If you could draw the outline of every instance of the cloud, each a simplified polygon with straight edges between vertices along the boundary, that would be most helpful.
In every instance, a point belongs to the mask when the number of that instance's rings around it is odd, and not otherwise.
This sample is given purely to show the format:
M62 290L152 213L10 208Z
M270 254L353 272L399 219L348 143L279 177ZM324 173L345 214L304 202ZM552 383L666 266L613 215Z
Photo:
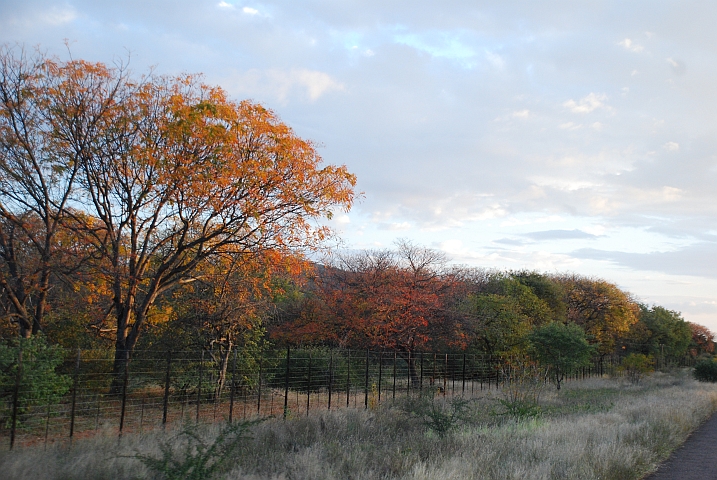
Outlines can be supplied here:
M527 118L530 116L530 112L527 108L522 110L513 112L511 117L520 118Z
M541 241L558 240L590 239L594 239L598 238L597 236L577 229L571 230L551 230L531 232L522 235L533 240Z
M233 76L231 80L231 90L240 92L244 95L253 96L259 94L272 96L285 104L293 93L301 92L303 97L314 102L327 93L334 91L345 91L345 86L325 72L306 69L293 69L288 71L275 69L263 70L253 69L244 73Z
M571 99L563 103L563 106L569 108L574 113L589 113L600 108L608 108L604 102L608 97L604 94L599 94L591 93L577 102L575 100Z
M634 43L631 39L627 38L625 38L625 39L618 43L618 45L622 46L627 50L637 53L642 52L644 48L640 45Z
M676 142L671 142L668 142L663 145L663 148L669 151L674 151L672 152L678 151L680 147L678 143Z
M627 268L649 271L654 271L672 275L685 275L717 279L717 242L700 242L689 246L672 251L645 253L633 253L618 251L608 251L589 248L583 248L575 251L571 254L577 258L607 261Z
M674 59L670 57L666 58L667 63L671 66L673 72L677 75L682 75L687 72L686 71L686 65L682 61Z
M243 7L242 9L243 13L250 15L255 15L259 14L259 11L256 9L249 7Z

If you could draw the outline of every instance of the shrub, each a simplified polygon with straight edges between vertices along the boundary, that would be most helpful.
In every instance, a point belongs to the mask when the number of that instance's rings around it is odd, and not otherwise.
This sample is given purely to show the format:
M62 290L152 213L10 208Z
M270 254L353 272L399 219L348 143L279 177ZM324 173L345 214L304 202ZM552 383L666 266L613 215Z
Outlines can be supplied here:
M63 354L61 348L48 345L43 335L37 335L30 338L16 338L0 344L0 395L5 401L0 413L6 423L10 421L10 417L18 373L18 362L20 349L22 352L22 364L18 394L18 413L22 414L27 413L32 406L56 403L68 392L71 384L71 379L69 375L63 375L56 372L57 367L63 362Z
M644 376L645 375L653 371L654 360L652 356L636 353L631 353L623 359L620 369L627 372L628 377L632 384L637 385Z
M694 378L699 381L704 382L717 382L717 362L713 359L700 359L695 365L693 373Z
M238 422L221 427L217 436L212 438L211 432L202 431L201 427L193 425L185 427L182 431L168 439L159 442L160 457L138 453L134 456L156 475L152 478L162 478L168 480L203 480L234 466L235 456L246 440L251 438L247 433L251 426L264 420Z
M455 397L448 401L439 401L427 395L422 395L417 397L407 397L403 402L399 404L399 408L414 417L419 419L423 425L443 438L461 423L467 420L470 401L459 397Z

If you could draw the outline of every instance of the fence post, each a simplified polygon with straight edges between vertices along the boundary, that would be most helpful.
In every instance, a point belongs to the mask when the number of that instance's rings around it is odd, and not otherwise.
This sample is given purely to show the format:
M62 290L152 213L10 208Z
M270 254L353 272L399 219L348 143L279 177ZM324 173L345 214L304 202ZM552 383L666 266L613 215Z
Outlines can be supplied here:
M331 408L332 391L333 377L333 352L332 350L330 354L329 371L328 394L328 405L327 409L330 410Z
M381 393L382 381L383 359L383 351L379 351L379 368L378 389L378 403L382 402L381 401Z
M308 372L307 387L307 406L306 404L307 415L308 417L310 407L310 403L311 381L311 376L312 360L312 356L310 352L309 354Z
M290 347L287 345L286 365L285 372L285 387L284 404L283 419L285 420L287 416L288 412L288 394L289 386L290 364Z
M408 351L407 368L407 395L410 396L411 388L413 381L411 369L412 361L412 354L411 350Z
M196 417L195 422L197 423L199 422L201 397L203 376L204 353L204 349L202 349L199 367L199 376L197 389L196 412Z
M235 392L236 382L236 369L238 352L236 347L234 351L234 356L232 370L232 378L230 386L230 397L229 416L228 421L230 425L233 420L233 412Z
M364 391L365 395L364 402L365 409L369 408L368 407L368 401L369 385L368 387L369 379L369 349L366 350L365 369L365 387Z
M424 356L422 351L420 354L420 375L419 390L422 394L423 382L423 378L424 360Z
M394 351L393 360L393 383L392 394L393 400L395 400L396 394L396 369L397 357L397 353L398 352Z
M257 415L260 415L261 403L261 381L262 377L263 361L263 353L260 359L259 363L258 382L258 386L257 384L258 389L257 410Z
M466 354L463 354L462 373L462 394L465 394L466 373Z
M12 416L11 425L10 448L12 450L15 442L17 419L17 414L19 398L19 393L22 374L22 344L20 344L18 355L18 363L17 368L15 385L13 393Z
M71 402L71 412L70 427L70 431L69 435L71 443L73 438L74 433L74 429L76 408L76 400L78 385L78 380L80 364L80 360L81 352L78 347L76 358L76 362L73 377L73 386Z
M119 431L120 436L122 435L126 406L126 400L128 384L128 374L129 354L129 350L125 351L124 373L123 386L121 402L120 422Z
M171 351L167 351L166 368L165 383L164 388L163 407L163 411L162 424L164 429L167 422L168 408L169 397L170 387L171 363L172 358Z
M445 369L443 379L443 394L444 398L446 396L447 388L448 366L448 355L446 352L445 356L445 360L444 365Z
M347 389L346 406L349 407L350 405L350 361L351 359L350 348L347 352L347 372L346 389Z

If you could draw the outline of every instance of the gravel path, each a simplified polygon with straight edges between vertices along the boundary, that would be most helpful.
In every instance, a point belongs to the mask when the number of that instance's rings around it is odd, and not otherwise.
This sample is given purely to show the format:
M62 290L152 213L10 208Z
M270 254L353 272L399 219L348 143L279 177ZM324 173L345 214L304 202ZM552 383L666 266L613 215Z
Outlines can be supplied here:
M717 414L715 414L688 438L684 445L677 450L658 468L657 472L645 478L644 480L717 480Z

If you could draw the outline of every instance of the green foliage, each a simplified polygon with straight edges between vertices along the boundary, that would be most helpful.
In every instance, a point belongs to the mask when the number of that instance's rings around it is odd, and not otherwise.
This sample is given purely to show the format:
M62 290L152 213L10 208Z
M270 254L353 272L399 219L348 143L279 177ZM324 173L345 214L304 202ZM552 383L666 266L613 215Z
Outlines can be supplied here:
M584 330L579 325L554 322L535 329L530 335L531 352L540 363L550 367L557 389L561 389L561 383L565 375L569 375L579 368L589 365L596 348L588 343Z
M415 397L408 397L398 405L403 411L414 417L419 419L423 424L426 427L442 438L468 419L471 401L460 397L455 397L447 401L440 401L427 395L423 395Z
M498 412L497 415L505 416L518 421L523 421L536 418L542 414L542 410L539 404L529 401L503 399L499 399L498 401L504 409L502 412Z
M238 422L223 426L215 437L198 427L194 425L187 426L182 431L166 440L159 442L160 457L138 453L134 456L155 474L152 478L161 478L167 480L205 480L233 466L236 454L246 440L251 438L247 433L251 426L264 420Z
M57 403L68 391L72 382L70 376L60 374L56 371L58 366L63 362L63 353L59 347L49 345L43 335L37 335L27 339L18 337L0 344L0 396L5 400L0 413L7 423L12 410L12 401L18 373L18 361L20 349L22 352L22 366L20 374L18 401L18 413L27 413L33 405Z
M671 311L659 306L649 308L645 305L640 305L640 313L638 325L643 323L647 331L638 353L656 356L661 355L668 357L680 357L686 354L692 338L692 332L688 324L681 316L679 312Z
M633 384L637 385L645 375L653 371L654 360L652 356L636 353L631 353L623 359L620 369L627 372L628 377Z
M705 358L699 360L695 365L693 372L693 375L695 379L701 382L717 382L717 361L711 358Z

